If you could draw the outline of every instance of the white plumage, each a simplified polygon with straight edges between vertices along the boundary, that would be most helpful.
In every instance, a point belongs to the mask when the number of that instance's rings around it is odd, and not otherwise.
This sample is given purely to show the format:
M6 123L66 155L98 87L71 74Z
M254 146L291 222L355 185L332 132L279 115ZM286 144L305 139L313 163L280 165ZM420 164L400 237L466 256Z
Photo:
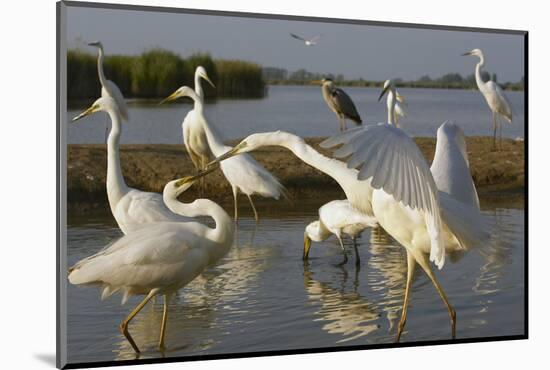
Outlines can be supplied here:
M376 220L372 217L367 216L353 208L350 204L348 200L333 200L319 208L319 219L311 223L305 228L304 237L304 251L303 256L305 261L308 258L311 241L321 242L327 239L332 235L336 236L340 244L344 257L343 263L347 263L347 257L342 240L345 234L353 240L356 256L356 265L360 263L359 255L357 250L356 239L359 234L368 227L376 226Z
M253 209L256 222L258 219L258 215L251 197L254 194L279 199L281 195L284 195L284 188L279 181L251 156L248 154L243 154L230 159L221 163L222 172L232 188L234 200L234 212L235 220L238 220L238 212L237 197L239 191L247 196ZM194 125L199 126L204 130L209 148L215 156L221 156L233 148L224 144L221 135L207 119L204 113L203 99L190 88L186 86L182 86L167 98L164 101L169 101L174 100L180 97L188 97L194 100L194 109L187 114L185 121L192 120Z
M122 323L120 328L136 352L140 352L128 331L128 324L153 296L160 294L165 295L165 305L159 347L163 348L168 302L171 295L194 279L208 266L216 262L228 252L233 240L234 228L230 218L221 207L208 199L199 199L189 204L180 203L175 199L194 182L197 177L189 177L169 182L164 189L164 200L173 212L188 217L208 216L214 219L215 227L211 228L197 222L163 222L147 225L124 236L103 250L76 263L70 270L68 278L73 285L97 285L103 288L102 299L118 292L123 293L123 304L131 295L146 295L145 299Z
M375 189L372 196L372 208L377 221L385 230L407 250L408 268L407 286L403 311L398 332L399 339L405 324L410 285L415 264L419 263L430 278L447 306L451 319L453 338L455 334L455 314L429 265L428 258L441 268L445 260L445 253L463 250L485 240L487 236L480 221L479 208L474 201L477 197L468 167L462 132L458 127L450 123L444 123L438 131L438 138L434 171L433 175L420 151L412 139L399 129L391 125L381 124L352 130L325 141L322 145L328 147L345 144L334 153L338 157L349 157L347 162L350 167L360 167L358 179L371 179L371 186ZM438 189L434 177L448 179L440 182L442 189ZM462 199L471 199L471 203L463 203ZM452 175L446 171L453 171Z
M91 46L97 47L99 52L97 64L98 72L100 83L102 87L101 92L101 96L104 97L108 96L114 99L117 105L120 112L121 117L127 122L129 118L128 109L124 97L122 93L118 87L113 81L106 79L104 72L103 66L104 54L103 46L101 42L94 42L88 44Z
M476 56L480 59L475 69L475 77L478 88L484 97L489 107L493 114L493 146L496 147L496 137L497 125L500 130L500 146L502 146L502 128L497 119L497 115L499 115L506 119L510 123L512 123L513 112L512 111L511 105L501 88L496 82L492 81L484 82L481 76L481 69L485 63L483 52L479 49L475 49L463 54L465 56L469 55Z
M86 116L100 111L105 112L109 115L112 124L107 143L107 165L106 188L110 207L113 215L123 233L127 234L134 230L140 229L143 225L156 222L167 222L171 221L180 222L188 219L173 213L166 207L160 194L142 191L128 187L125 182L122 172L120 160L119 146L121 131L122 130L118 105L110 96L104 96L95 101L93 105L72 120L76 121Z

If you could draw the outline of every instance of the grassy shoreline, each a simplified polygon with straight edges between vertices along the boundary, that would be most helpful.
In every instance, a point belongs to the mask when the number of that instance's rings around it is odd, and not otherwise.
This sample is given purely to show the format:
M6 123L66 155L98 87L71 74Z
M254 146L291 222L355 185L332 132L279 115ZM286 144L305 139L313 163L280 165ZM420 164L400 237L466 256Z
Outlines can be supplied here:
M488 137L467 137L467 144L471 171L480 195L497 196L501 194L520 193L524 191L524 143L508 139L503 141L503 151L490 151L492 138ZM128 185L146 191L160 192L169 180L195 173L183 145L157 144L130 144L121 146L121 160L123 172ZM67 197L70 213L86 213L98 208L104 208L107 203L105 188L106 164L106 147L102 144L70 144L68 148L67 179ZM305 199L316 199L322 200L341 199L345 197L337 183L326 175L302 162L287 150L275 146L253 152L254 157L276 176L287 189L293 203ZM219 170L206 177L206 190L202 196L223 204L231 204L232 198L230 187ZM415 138L417 143L430 163L435 149L435 138ZM194 185L184 194L183 199L193 199L199 197L198 186ZM322 153L329 154L317 146L324 138L307 138L307 142ZM278 202L268 199L260 202L276 206L288 206L287 202ZM227 144L234 145L239 140L232 140ZM245 196L240 201L245 204Z

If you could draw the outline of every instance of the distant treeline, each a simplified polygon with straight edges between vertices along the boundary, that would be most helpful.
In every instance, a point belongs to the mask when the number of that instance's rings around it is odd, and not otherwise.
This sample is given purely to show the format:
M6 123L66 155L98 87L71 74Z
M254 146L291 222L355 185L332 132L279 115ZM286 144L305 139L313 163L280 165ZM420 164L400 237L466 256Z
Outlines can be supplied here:
M263 70L263 75L268 84L295 85L307 85L324 78L332 78L339 86L376 87L381 87L384 81L377 81L360 79L356 80L348 80L341 74L336 75L329 73L325 74L319 73L313 73L303 69L290 73L286 69L271 67L265 67ZM457 73L449 73L437 78L432 78L427 75L423 76L417 80L411 81L407 81L397 77L393 79L398 87L431 88L460 89L472 89L477 88L474 73L465 77ZM492 80L498 83L503 89L510 90L524 90L524 77L518 82L508 82L502 83L498 81L496 74L491 75L484 71L481 78L485 81Z
M236 97L259 98L266 94L266 84L263 78L261 66L250 62L235 60L213 60L209 54L195 54L187 58L183 58L177 54L170 51L156 48L149 50L139 55L134 56L120 55L106 55L104 61L104 67L106 78L115 82L126 98L161 98L166 97L182 85L194 86L194 72L197 65L202 65L215 85L215 89L203 82L206 98L221 97ZM68 99L85 99L99 97L101 89L97 72L97 54L93 54L79 50L69 50L67 54L67 87Z

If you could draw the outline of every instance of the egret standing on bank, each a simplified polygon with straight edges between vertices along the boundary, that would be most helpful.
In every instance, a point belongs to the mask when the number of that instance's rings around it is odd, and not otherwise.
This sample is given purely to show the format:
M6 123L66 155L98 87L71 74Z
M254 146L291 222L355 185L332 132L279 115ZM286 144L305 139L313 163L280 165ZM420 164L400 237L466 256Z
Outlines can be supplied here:
M321 88L323 97L329 108L335 113L338 118L340 126L340 131L346 131L346 124L345 120L349 119L353 121L358 125L361 125L362 121L350 96L341 89L336 87L331 79L323 79Z
M109 204L113 215L119 227L124 234L128 234L130 231L142 228L144 224L159 222L179 222L187 219L171 212L166 206L160 194L142 191L128 187L125 182L121 166L119 149L121 130L122 131L119 107L115 100L109 96L105 96L98 99L87 109L72 120L75 121L97 112L106 112L111 120L111 129L107 142L107 164L106 187Z
M194 279L209 266L215 263L227 253L233 242L234 228L231 219L223 209L215 203L206 199L198 199L188 204L177 201L177 197L192 185L195 180L210 171L206 171L196 176L172 181L166 184L163 195L164 201L173 212L189 217L209 216L215 220L215 227L211 228L197 222L162 222L149 225L124 236L105 249L76 263L69 271L68 279L74 285L96 285L103 288L101 299L104 299L119 291L123 294L123 305L131 295L145 295L145 297L120 325L120 330L137 353L141 352L128 330L129 323L155 295L164 295L164 308L160 332L159 349L163 351L169 301L171 296Z
M234 200L234 213L235 221L238 221L238 212L237 197L239 191L247 195L254 213L255 221L259 220L257 212L251 197L251 195L256 194L277 199L284 193L284 188L277 179L252 157L248 154L237 156L221 163L221 168L224 175L232 188ZM220 135L208 121L204 114L204 107L202 98L190 88L186 86L182 86L162 102L167 102L175 100L181 97L186 97L191 98L194 102L194 109L188 113L184 121L196 127L200 127L205 133L209 148L215 156L220 156L224 154L232 148L224 144Z
M352 239L356 257L356 266L359 266L360 260L356 240L357 236L368 227L372 227L376 225L376 220L372 217L367 216L356 210L351 206L348 200L333 200L319 208L319 219L309 224L306 228L304 234L304 242L303 259L308 260L311 241L320 242L325 240L332 235L336 236L340 244L344 257L342 264L347 263L347 256L342 239L344 235L348 235Z
M497 125L499 126L500 138L500 146L502 149L502 128L500 123L497 119L497 115L504 117L511 124L513 115L510 103L500 87L496 82L489 80L491 81L484 82L481 77L481 68L485 65L484 55L480 49L474 49L463 54L463 56L469 56L467 55L477 56L480 60L476 66L475 71L475 77L478 88L483 95L493 115L493 147L496 148L496 139Z

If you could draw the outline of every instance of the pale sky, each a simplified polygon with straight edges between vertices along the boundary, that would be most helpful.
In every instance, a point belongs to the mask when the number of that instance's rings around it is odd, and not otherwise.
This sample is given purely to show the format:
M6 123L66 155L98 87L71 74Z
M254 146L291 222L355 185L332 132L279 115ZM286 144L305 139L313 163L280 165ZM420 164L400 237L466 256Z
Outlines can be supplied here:
M524 44L522 35L416 29L314 22L275 20L219 16L69 7L67 13L67 36L68 46L86 48L83 42L102 40L106 54L138 54L153 47L162 47L173 51L185 57L195 52L208 52L215 58L240 59L253 61L265 66L286 68L291 72L302 67L312 72L342 74L348 79L363 78L369 80L383 80L389 78L415 79L427 74L434 78L450 72L466 75L473 73L477 58L460 56L473 48L481 48L485 55L487 72L497 73L499 82L520 80L524 73ZM289 36L290 32L306 37L321 35L318 46L308 47Z

